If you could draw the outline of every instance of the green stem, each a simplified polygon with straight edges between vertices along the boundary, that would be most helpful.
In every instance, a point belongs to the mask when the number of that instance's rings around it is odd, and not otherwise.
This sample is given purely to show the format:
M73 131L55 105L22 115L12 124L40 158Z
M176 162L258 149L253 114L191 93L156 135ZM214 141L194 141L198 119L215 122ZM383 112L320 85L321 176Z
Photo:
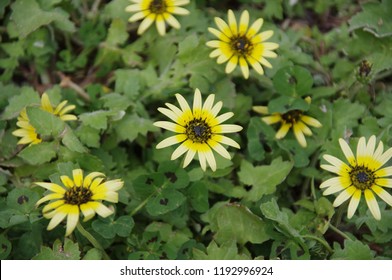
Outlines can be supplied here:
M134 216L136 214L146 205L149 200L155 193L155 192L151 194L143 201L130 213L130 216Z
M333 250L328 243L324 240L318 237L310 235L303 235L302 237L315 240L320 243L327 249L330 254L334 253L333 252Z
M80 222L79 222L76 227L81 234L87 239L88 239L91 244L96 248L103 252L103 258L106 260L110 260L109 256L107 254L99 242L95 239L93 235L91 234L86 230L84 228L81 224Z
M346 234L340 230L336 227L331 224L329 224L329 228L340 235L346 239L353 241L352 238L351 238Z
M158 191L162 191L166 186L167 185L166 183L162 185L162 187L157 189L152 193L136 207L130 214L130 216L134 216L136 214L147 204L151 197L155 195Z

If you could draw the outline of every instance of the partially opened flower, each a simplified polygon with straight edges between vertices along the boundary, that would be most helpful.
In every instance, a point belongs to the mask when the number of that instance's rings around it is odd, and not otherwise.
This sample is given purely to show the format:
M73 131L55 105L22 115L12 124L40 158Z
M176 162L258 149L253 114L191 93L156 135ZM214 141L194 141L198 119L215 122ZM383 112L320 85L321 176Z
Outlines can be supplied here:
M18 144L29 144L31 145L40 143L42 140L37 133L35 128L30 122L26 109L25 107L20 113L18 119L17 126L21 128L12 132L13 135L21 138L18 142ZM74 109L76 105L71 105L65 106L69 101L63 101L55 107L53 107L47 94L45 92L41 97L41 104L40 108L50 113L59 117L64 121L78 120L76 116L68 113L70 111Z
M178 29L180 28L180 24L176 18L172 15L188 15L189 11L179 6L181 6L189 4L190 0L129 0L135 4L127 6L125 10L128 12L135 12L135 14L129 18L130 23L138 20L143 19L139 27L137 32L139 35L149 28L151 24L155 21L158 32L161 36L164 36L166 32L166 28L165 21L174 28Z
M47 228L49 231L54 228L67 217L66 228L66 236L71 234L79 221L80 212L85 216L83 221L87 221L94 217L96 213L105 218L114 212L101 202L106 201L116 203L118 202L118 195L117 191L123 187L123 181L118 179L108 181L104 181L105 175L98 172L93 172L84 177L82 169L75 169L73 172L73 177L72 179L65 175L60 177L62 185L45 182L36 182L35 184L44 188L51 192L37 202L37 206L45 202L50 201L42 210L45 218L51 219Z
M13 135L21 138L18 142L18 144L28 144L32 145L37 144L42 142L42 140L38 135L35 128L32 126L29 120L26 110L26 108L23 108L18 117L17 126L21 128L12 132Z
M76 116L71 114L68 114L68 112L73 110L75 109L75 105L67 105L68 101L66 100L65 100L61 102L55 107L51 104L49 97L46 93L43 93L41 99L41 107L42 109L59 117L64 121L78 120Z
M217 63L220 64L227 62L225 73L231 73L238 64L246 80L249 76L249 68L248 64L252 66L254 70L261 75L265 74L262 66L272 68L272 66L266 58L274 58L278 55L273 51L280 46L276 43L266 41L273 35L273 31L270 30L258 33L263 24L263 19L259 18L249 27L249 14L247 10L243 11L238 24L232 9L228 11L228 23L219 17L215 17L215 22L218 28L208 28L209 32L216 36L218 40L214 40L207 42L207 46L215 48L209 56L213 58L217 57Z
M316 119L312 117L305 115L303 111L299 110L291 110L283 114L279 113L273 113L269 116L261 117L262 121L269 125L277 123L280 123L281 125L275 136L277 140L285 137L290 129L292 128L295 136L297 140L302 147L306 147L307 145L305 136L311 136L312 132L308 126L316 127L317 128L323 125ZM261 114L269 114L268 107L264 106L254 106L253 110ZM310 98L306 98L305 100L310 104Z
M392 188L392 179L387 177L392 176L392 166L382 168L382 166L390 160L392 156L392 147L383 153L383 143L380 141L376 149L376 138L373 134L366 145L365 137L361 137L357 145L356 157L344 139L339 139L339 143L348 163L342 161L334 156L324 154L323 158L330 164L322 164L321 168L338 175L323 182L320 186L321 189L325 189L323 193L325 195L339 193L332 206L337 207L349 199L348 212L348 219L353 216L357 208L363 193L368 207L375 219L380 220L381 216L380 210L374 193L392 207L392 197L383 187L388 188Z
M185 153L184 168L188 165L197 153L201 167L205 172L206 168L207 162L214 172L217 168L215 159L212 149L229 160L231 157L227 150L221 144L225 144L237 148L241 148L235 141L223 135L225 133L234 133L242 130L242 126L229 124L221 124L230 118L234 115L231 111L218 116L223 104L220 100L214 105L215 94L210 94L203 105L200 91L196 88L194 96L193 108L191 109L182 95L176 94L177 100L181 108L179 108L169 103L165 103L168 108L157 108L160 112L168 117L175 122L161 121L155 122L154 125L177 133L177 135L172 136L160 142L157 146L158 149L167 147L176 144L180 144L172 154L171 158L173 161Z

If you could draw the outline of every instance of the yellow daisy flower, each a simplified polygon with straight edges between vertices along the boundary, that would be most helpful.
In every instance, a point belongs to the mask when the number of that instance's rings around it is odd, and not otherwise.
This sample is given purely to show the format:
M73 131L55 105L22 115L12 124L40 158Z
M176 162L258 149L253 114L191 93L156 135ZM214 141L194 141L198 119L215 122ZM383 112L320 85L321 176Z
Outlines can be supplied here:
M229 124L221 124L234 115L231 111L217 116L222 107L223 103L220 101L214 105L215 94L210 94L203 105L200 91L196 89L194 94L193 111L189 106L186 100L179 94L175 94L180 107L179 108L169 103L165 103L168 108L158 108L158 111L165 115L175 122L161 121L155 122L154 125L177 133L177 135L169 137L158 144L156 149L164 148L178 143L182 144L172 153L171 160L175 160L187 151L183 165L184 169L191 161L197 152L201 167L204 171L206 171L206 161L214 172L216 169L216 163L212 149L227 159L231 159L230 155L224 147L220 143L228 145L236 148L240 148L239 144L227 137L222 135L224 133L234 133L242 130L242 126Z
M376 138L373 134L366 145L365 137L361 137L357 145L356 158L345 140L339 139L340 146L348 162L348 164L333 156L324 154L323 158L330 164L322 164L321 168L338 175L323 182L319 187L324 190L323 195L328 195L339 192L332 206L337 207L350 198L348 209L348 218L351 218L356 210L360 201L362 194L364 194L365 200L371 212L375 219L380 220L381 216L380 210L374 193L392 207L392 196L382 187L392 188L392 179L386 177L392 176L392 166L380 168L392 158L392 147L383 153L383 143L380 141L376 149Z
M63 101L55 107L53 107L47 94L45 93L44 92L41 98L41 108L46 111L60 117L63 121L66 121L77 120L76 116L71 114L67 114L69 111L74 110L76 106L75 105L71 105L65 106L69 102L66 100Z
M18 117L17 126L21 128L12 132L13 136L21 137L17 144L28 144L32 145L37 144L42 142L42 139L40 139L35 129L30 123L26 110L26 108L23 108Z
M21 128L12 132L13 135L22 138L18 142L18 144L29 144L31 145L40 143L42 140L37 133L35 128L31 124L27 115L26 108L23 108L18 117L17 126ZM47 94L45 92L41 98L41 104L40 108L59 117L64 121L78 120L76 116L71 114L66 114L75 108L75 105L70 105L66 106L68 101L63 101L55 107L53 107Z
M45 206L42 211L45 218L51 219L47 228L49 231L54 228L67 217L66 232L65 237L71 234L79 221L80 211L85 216L83 221L87 221L94 217L95 213L105 218L114 212L102 203L103 200L114 203L118 203L118 195L117 191L123 187L123 181L117 179L103 182L105 175L98 172L93 172L84 177L82 169L75 169L73 172L73 180L65 175L60 177L63 185L59 185L54 183L42 182L36 182L35 184L44 188L52 192L39 200L36 204L37 206L45 202L50 200L51 202Z
M216 36L219 40L214 40L207 42L208 46L216 49L209 54L213 58L217 57L217 63L220 64L227 62L225 72L230 73L239 65L246 80L249 76L249 69L248 65L249 63L258 74L263 75L264 71L262 65L272 69L272 65L268 62L266 58L274 58L278 55L272 51L279 47L278 43L266 42L273 34L272 30L262 32L258 33L263 24L263 19L259 17L249 28L249 14L247 10L243 11L238 25L234 14L232 10L228 10L228 23L219 17L215 17L215 22L219 29L209 28L209 32Z
M291 127L297 140L302 147L306 147L307 145L305 135L310 136L312 135L312 132L307 125L318 128L323 125L316 119L310 116L304 115L303 111L299 110L291 110L283 114L279 113L273 113L269 116L261 117L262 121L269 125L277 123L281 123L280 128L275 135L276 139L281 139L285 137L290 129ZM261 114L269 114L267 106L253 106L253 110ZM309 103L311 102L309 97L304 99Z
M190 0L129 0L135 4L127 6L125 10L128 12L135 12L135 14L129 18L129 22L134 22L144 18L139 27L137 32L139 35L149 28L151 24L155 21L158 32L161 36L164 36L166 32L166 28L165 23L166 22L174 28L178 29L180 28L180 24L176 18L172 15L188 15L189 11L179 6L181 6L189 4Z

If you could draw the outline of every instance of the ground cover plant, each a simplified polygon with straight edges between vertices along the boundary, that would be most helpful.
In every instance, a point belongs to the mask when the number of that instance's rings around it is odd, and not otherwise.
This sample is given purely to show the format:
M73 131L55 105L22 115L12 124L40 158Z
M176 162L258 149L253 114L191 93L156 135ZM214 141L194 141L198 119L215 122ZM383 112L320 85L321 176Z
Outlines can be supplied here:
M392 255L392 125L392 1L324 1L240 0L236 1L140 0L87 1L77 0L3 0L0 6L0 259L358 259L390 259Z

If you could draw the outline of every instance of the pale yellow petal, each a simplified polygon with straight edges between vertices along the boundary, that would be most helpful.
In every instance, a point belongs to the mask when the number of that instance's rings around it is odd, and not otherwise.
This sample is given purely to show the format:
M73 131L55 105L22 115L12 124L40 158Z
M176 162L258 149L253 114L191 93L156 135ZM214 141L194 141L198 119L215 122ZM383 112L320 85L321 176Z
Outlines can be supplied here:
M187 138L188 137L184 134L177 134L179 135L172 136L165 139L161 141L161 142L157 144L156 148L159 149L168 147L173 145L176 144L180 143L186 140Z
M155 20L155 16L151 14L151 15L148 16L144 18L144 19L140 24L138 29L137 32L139 35L143 34L151 25L154 21ZM132 18L134 22L135 20L137 14L135 14L134 16L129 19L130 22Z
M188 151L188 148L185 142L184 141L180 146L176 148L176 150L172 153L171 158L171 160L174 160L178 158L182 155L187 151ZM187 140L186 142L189 141L191 140Z
M75 180L73 180L76 186L78 187L82 186L83 182L83 171L80 169L76 169L74 170L73 171L73 179Z
M249 24L249 12L246 10L245 9L242 13L240 18L239 29L238 31L240 35L245 35L246 32L248 28Z
M193 159L196 153L196 151L191 149L188 149L188 151L185 157L183 165L183 168L187 167Z
M198 155L200 164L203 171L206 171L206 158L204 152L198 151Z
M382 188L378 186L372 186L372 190L383 200L388 204L391 206L392 206L392 198L391 194L390 194Z
M73 206L69 207L67 219L66 231L65 236L69 236L74 230L79 220L79 209L77 205L71 205Z
M348 211L347 216L350 220L354 214L357 208L361 198L361 190L357 189L353 194L350 201L348 208Z
M381 215L379 207L376 199L373 193L370 189L366 189L364 192L365 199L369 209L373 216L376 220L381 220Z
M228 21L230 29L232 34L234 35L238 33L237 28L237 22L234 14L232 10L230 8L228 11Z
M286 123L282 124L282 125L278 131L275 136L276 139L280 139L284 138L287 134L290 128L291 128L291 124L287 123Z
M336 198L334 202L333 201L333 206L336 207L340 206L340 205L346 201L354 194L357 189L354 187L350 187L345 189L344 189Z
M347 143L344 139L340 138L339 141L340 146L346 158L352 167L356 165L356 160L354 155L351 149Z

